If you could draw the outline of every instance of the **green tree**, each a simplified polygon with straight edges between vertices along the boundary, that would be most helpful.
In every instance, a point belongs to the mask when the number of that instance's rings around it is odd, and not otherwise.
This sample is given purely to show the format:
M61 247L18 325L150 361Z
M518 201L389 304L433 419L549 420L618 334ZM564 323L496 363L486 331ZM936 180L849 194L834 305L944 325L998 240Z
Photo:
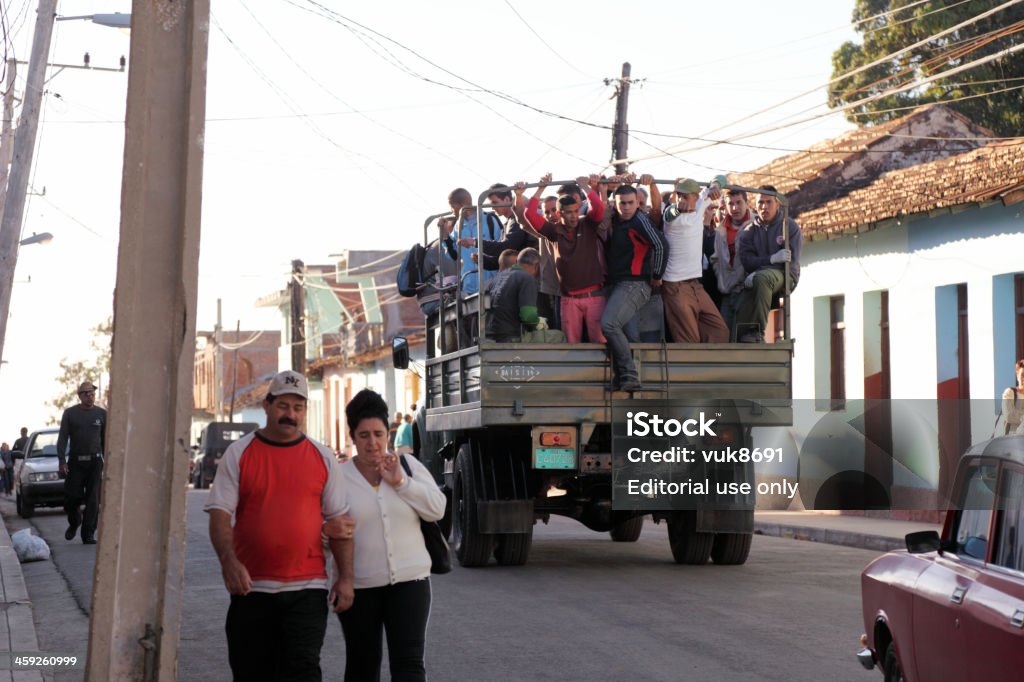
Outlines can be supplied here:
M846 118L859 125L879 123L904 115L907 111L887 111L894 108L918 106L934 102L950 102L949 106L979 124L992 129L998 136L1018 136L1024 129L1024 72L1024 50L901 93L886 96L845 111ZM886 59L876 66L832 85L828 94L829 107L835 108L976 60L1019 44L1024 38L1024 5L1018 4L898 56ZM845 42L833 54L833 79L959 24L1005 2L1001 0L975 0L965 3L933 1L911 7L912 0L857 0L852 20L863 42ZM888 16L877 16L902 7L909 7Z
M101 376L109 374L111 354L112 318L108 318L105 322L92 328L93 338L90 342L91 359L70 360L66 357L59 362L61 373L56 380L62 387L61 392L47 404L55 410L50 419L51 424L58 424L61 413L68 407L77 403L77 387L84 381L98 382Z

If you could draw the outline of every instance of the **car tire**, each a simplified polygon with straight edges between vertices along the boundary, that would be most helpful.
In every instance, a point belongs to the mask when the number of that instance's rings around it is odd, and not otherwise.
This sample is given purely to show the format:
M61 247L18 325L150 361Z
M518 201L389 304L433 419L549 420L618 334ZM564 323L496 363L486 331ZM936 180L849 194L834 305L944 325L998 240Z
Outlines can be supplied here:
M19 516L25 519L31 518L33 516L35 509L35 505L31 503L26 502L23 497L19 494L16 499L16 504Z
M896 650L895 641L891 641L886 650L882 669L884 678L884 682L903 682L905 679L899 659Z
M720 565L741 565L745 563L751 548L753 533L717 533L714 538L711 554L711 558L714 563Z
M616 542L636 542L639 538L642 532L644 523L644 516L641 515L615 525L612 528L609 532L611 539Z
M452 545L461 567L481 567L487 565L494 545L494 535L480 533L477 512L478 493L474 472L472 445L468 443L461 446L455 462L454 488L452 497L453 507Z
M671 549L675 562L680 564L697 565L706 564L711 555L714 533L696 532L696 512L688 511L686 512L676 512L668 521L668 533Z

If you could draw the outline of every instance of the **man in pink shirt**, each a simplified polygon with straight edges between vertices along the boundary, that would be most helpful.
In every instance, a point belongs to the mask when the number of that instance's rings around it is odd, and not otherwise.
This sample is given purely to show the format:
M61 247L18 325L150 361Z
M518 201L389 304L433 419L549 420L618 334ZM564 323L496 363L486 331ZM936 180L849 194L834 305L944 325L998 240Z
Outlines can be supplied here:
M600 230L605 208L598 192L600 178L596 175L577 178L580 188L588 188L589 212L581 219L579 213L581 207L578 197L570 192L559 199L559 219L557 223L549 221L539 213L540 200L551 178L551 173L541 178L539 186L527 206L523 206L522 197L524 182L516 185L516 210L527 229L554 244L556 269L561 289L561 316L562 330L569 343L580 343L586 326L589 342L605 343L600 323L606 300L604 289L606 270L604 248L605 234Z

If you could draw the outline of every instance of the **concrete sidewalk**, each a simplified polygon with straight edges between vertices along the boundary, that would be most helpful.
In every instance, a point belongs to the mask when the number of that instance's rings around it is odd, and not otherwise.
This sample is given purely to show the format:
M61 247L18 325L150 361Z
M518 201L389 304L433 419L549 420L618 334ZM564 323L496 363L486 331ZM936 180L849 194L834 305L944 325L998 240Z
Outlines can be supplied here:
M0 523L0 592L2 615L0 619L0 653L13 652L38 652L38 644L31 603L25 584L20 564L13 548L10 536L4 523ZM0 669L0 682L42 681L43 677L40 671L16 671Z
M755 515L755 533L772 536L819 542L884 552L905 547L905 537L908 533L931 530L941 531L941 524L935 524L844 515L833 512L809 511L757 511Z

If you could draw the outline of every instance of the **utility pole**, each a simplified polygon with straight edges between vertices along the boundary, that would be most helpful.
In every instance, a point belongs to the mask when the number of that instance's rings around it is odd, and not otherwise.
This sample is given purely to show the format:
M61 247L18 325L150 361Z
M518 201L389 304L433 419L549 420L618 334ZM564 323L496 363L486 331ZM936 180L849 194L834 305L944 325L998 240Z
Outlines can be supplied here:
M3 216L0 222L0 358L2 358L22 224L38 126L45 74L56 10L57 0L39 0L37 16L26 81L25 92L20 120L14 140L12 161L7 187Z
M292 370L301 374L305 374L306 353L304 316L304 289L302 280L304 273L304 263L300 260L292 260L292 277L290 283L291 358L292 362Z
M240 320L236 320L236 336L234 341L233 360L233 377L230 407L228 417L228 421L233 423L233 417L235 402L235 396L237 389L238 367L239 340L240 338Z
M2 216L6 199L6 190L13 147L13 119L14 91L17 67L17 59L11 58L6 61L6 73L7 77L3 100L3 113L2 130L0 130L0 216Z
M92 599L86 681L137 680L168 682L175 680L184 591L186 494L195 345L210 0L167 1L133 0L116 288L111 380L101 512Z
M622 64L621 77L617 82L615 95L617 99L612 144L612 162L627 158L628 150L628 99L631 69L631 64L627 62ZM628 164L624 162L619 162L614 164L616 174L625 174L628 170ZM615 81L607 78L605 83L610 84Z
M214 331L214 412L217 421L223 419L223 352L222 299L217 299L217 308L216 325Z

